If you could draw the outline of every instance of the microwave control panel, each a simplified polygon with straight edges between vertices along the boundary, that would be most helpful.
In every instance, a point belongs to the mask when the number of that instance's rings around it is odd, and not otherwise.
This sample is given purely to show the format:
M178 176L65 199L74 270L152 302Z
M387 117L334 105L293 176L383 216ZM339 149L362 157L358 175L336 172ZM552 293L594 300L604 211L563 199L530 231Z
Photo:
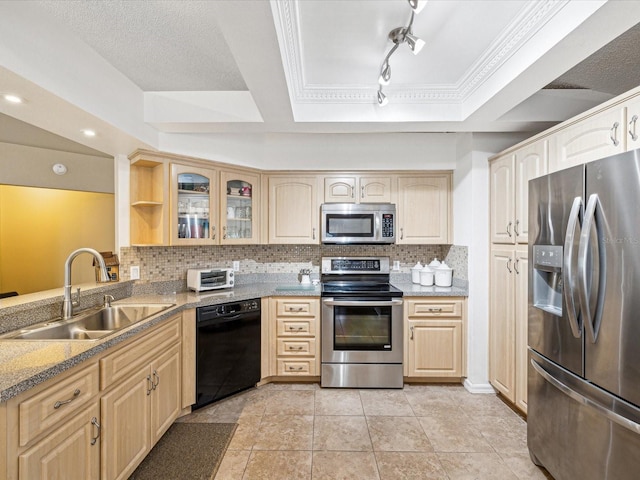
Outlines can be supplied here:
M382 229L381 233L383 238L390 238L394 237L394 215L391 213L382 214Z

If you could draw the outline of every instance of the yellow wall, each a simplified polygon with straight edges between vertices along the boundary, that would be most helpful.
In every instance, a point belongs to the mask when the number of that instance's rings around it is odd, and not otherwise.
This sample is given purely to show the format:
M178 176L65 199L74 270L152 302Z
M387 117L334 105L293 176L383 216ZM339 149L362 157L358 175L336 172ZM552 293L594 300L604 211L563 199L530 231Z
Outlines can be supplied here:
M15 291L22 294L62 287L64 282L64 262L72 251L81 247L90 247L102 251L115 251L115 219L113 194L4 185L0 185L0 292ZM72 281L74 285L95 281L91 255L81 254L73 262Z

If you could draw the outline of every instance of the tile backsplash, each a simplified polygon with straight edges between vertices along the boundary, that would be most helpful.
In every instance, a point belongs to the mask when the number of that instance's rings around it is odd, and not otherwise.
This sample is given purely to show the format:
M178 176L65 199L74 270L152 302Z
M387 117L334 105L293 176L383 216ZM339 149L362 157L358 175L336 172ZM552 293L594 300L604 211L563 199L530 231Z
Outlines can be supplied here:
M444 259L452 269L455 278L467 280L468 249L464 246L450 245L276 245L242 245L238 246L186 246L164 247L124 247L120 249L120 269L122 280L129 280L130 265L140 265L141 283L186 279L187 268L231 267L233 261L240 261L240 274L263 273L297 273L303 268L310 268L317 276L319 272L320 258L326 256L389 256L392 263L395 259L400 262L400 273L410 273L410 269L417 261L429 263L433 258Z

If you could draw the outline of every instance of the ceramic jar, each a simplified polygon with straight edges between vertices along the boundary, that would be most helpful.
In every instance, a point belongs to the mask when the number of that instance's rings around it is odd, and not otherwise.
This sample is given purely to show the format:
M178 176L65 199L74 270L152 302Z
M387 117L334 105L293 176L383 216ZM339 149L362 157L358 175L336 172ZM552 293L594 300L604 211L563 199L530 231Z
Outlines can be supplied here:
M416 265L415 266L411 268L411 273L412 283L419 284L420 282L420 272L423 268L422 264L418 261Z
M434 270L432 270L429 266L425 266L420 272L420 285L423 286L432 286L434 283Z
M435 269L441 265L441 262L436 258L434 258L428 265L431 269Z
M444 263L443 263L435 269L435 285L442 287L451 287L452 283L452 274L453 270Z

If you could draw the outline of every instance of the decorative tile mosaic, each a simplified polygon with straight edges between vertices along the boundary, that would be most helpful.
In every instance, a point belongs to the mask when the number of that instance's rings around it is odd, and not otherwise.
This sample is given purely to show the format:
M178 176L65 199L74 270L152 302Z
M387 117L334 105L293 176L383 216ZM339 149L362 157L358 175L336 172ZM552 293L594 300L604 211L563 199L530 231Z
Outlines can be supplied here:
M467 247L447 245L364 245L360 246L322 245L249 245L245 246L187 246L165 247L124 247L120 249L120 268L122 280L129 280L130 265L139 265L141 276L139 283L185 280L188 268L230 268L233 261L240 261L240 274L262 274L266 273L285 274L297 274L302 268L311 269L312 276L318 276L321 257L327 256L389 256L392 263L397 259L400 263L400 269L397 273L410 273L410 269L417 261L429 263L433 258L444 259L449 266L454 269L454 277L467 280Z

